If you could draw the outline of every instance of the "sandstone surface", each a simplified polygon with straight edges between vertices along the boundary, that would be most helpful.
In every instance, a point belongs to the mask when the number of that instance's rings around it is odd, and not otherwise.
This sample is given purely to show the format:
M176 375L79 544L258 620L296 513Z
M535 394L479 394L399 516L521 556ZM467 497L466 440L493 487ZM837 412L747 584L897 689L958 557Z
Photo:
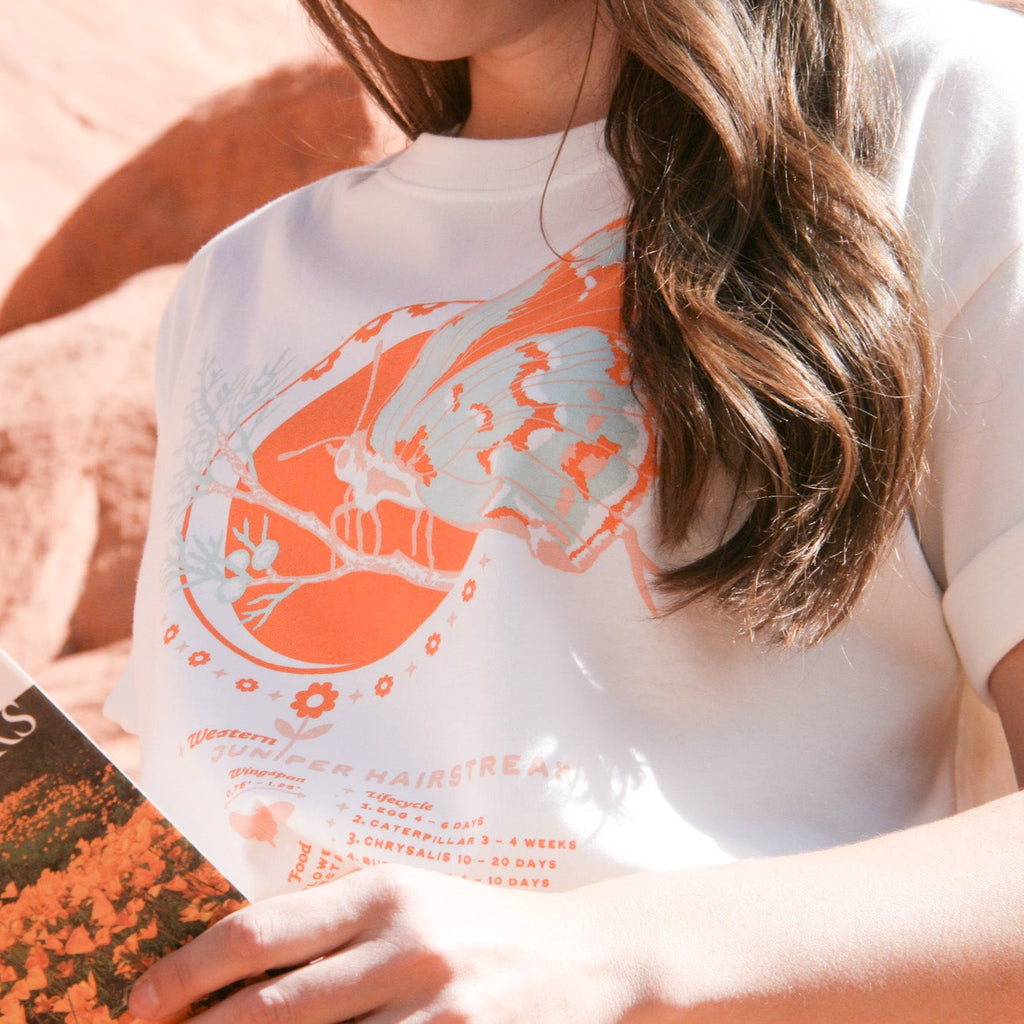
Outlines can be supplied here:
M116 292L67 315L18 330L0 341L0 525L0 642L32 674L38 673L64 654L98 648L129 636L132 593L145 528L154 444L152 354L158 320L179 272L174 266L136 276ZM84 673L80 684L99 701L104 682Z
M0 27L0 131L5 158L0 163L0 293L46 237L50 236L85 194L155 136L186 115L194 105L216 93L252 79L281 64L306 59L320 51L295 0L93 0L34 0L4 3Z
M16 278L0 306L0 333L68 311L106 292L141 270L185 260L218 231L271 199L340 168L368 162L380 156L381 122L350 73L338 64L308 63L283 67L201 104L101 182L77 207Z

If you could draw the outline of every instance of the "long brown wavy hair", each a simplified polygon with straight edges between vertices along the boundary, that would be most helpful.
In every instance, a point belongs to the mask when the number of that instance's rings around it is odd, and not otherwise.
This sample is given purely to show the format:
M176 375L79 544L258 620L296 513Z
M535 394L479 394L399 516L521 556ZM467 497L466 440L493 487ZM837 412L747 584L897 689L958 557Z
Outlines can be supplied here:
M884 126L891 123L883 74L867 60L871 28L863 5L841 0L597 0L621 39L621 68L607 121L606 142L630 191L622 316L631 343L633 387L650 410L658 440L658 514L666 552L683 543L706 504L711 479L722 469L735 482L734 527L709 551L663 572L661 582L675 607L699 597L711 597L736 613L749 633L786 643L819 641L843 621L903 522L921 475L936 363L916 284L914 255L877 175L888 151ZM409 136L450 130L464 121L471 106L466 62L422 62L390 53L341 0L301 0L314 22L355 69L379 104Z

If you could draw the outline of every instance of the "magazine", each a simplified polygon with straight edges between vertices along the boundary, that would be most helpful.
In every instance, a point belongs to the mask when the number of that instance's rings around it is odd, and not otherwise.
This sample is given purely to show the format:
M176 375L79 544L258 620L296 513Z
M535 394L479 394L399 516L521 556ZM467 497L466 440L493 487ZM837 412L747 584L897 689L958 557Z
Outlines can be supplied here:
M137 1019L126 1010L132 982L152 963L245 902L244 898L0 649L0 1024L126 1024Z

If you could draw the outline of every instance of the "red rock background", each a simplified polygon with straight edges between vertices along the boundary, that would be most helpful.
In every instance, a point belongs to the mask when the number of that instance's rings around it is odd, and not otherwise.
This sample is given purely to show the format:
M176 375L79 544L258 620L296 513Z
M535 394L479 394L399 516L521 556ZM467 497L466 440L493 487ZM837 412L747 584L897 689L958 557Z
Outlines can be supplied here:
M398 144L347 72L331 61L306 23L296 0L74 0L41 0L8 6L0 23L0 130L5 156L0 165L0 642L129 772L138 770L136 742L103 718L99 707L127 658L134 581L144 535L155 430L152 413L152 355L157 324L182 263L218 230L270 199L338 168L368 162Z

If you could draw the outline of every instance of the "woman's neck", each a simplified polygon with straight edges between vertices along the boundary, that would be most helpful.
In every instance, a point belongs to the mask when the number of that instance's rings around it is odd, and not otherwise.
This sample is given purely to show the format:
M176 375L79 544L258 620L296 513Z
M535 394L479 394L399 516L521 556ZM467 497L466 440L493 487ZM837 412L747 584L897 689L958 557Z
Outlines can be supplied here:
M616 35L599 13L593 22L577 20L571 30L468 58L472 101L471 111L460 134L470 138L516 138L556 133L570 127L598 120L607 114L617 74L619 57Z

